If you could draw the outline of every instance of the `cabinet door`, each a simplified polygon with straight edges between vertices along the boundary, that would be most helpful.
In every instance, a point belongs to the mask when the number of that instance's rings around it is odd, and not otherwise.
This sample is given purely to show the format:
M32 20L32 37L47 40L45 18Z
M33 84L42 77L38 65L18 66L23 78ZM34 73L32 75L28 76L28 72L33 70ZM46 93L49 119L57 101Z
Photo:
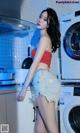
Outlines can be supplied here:
M0 124L6 124L6 112L5 99L5 95L0 95Z
M25 133L29 132L30 133L34 133L34 124L33 119L34 115L33 106L29 98L31 98L31 94L30 91L27 91L26 97L25 97L24 101L20 102L19 103L16 99L16 93L11 93L6 95L6 99L7 103L6 105L7 111L7 122L9 125L10 133Z
M17 123L18 125L17 116L17 106L16 97L16 93L9 93L5 95L6 97L6 114L7 124L9 124L9 132L12 133L18 133L17 130Z
M31 96L30 90L29 92L28 90L25 98L23 102L17 102L17 114L18 128L18 133L34 133L34 121L33 123L34 115L33 106L30 100Z

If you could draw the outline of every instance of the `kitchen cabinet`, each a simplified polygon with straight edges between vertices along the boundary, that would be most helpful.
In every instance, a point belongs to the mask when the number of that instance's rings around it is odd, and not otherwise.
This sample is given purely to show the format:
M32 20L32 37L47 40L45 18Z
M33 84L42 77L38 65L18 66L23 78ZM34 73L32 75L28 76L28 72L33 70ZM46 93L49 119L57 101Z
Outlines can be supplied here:
M33 106L30 100L31 96L30 89L29 92L28 90L25 98L23 102L18 102L16 99L16 92L11 93L3 94L0 95L0 124L9 124L9 132L12 133L24 133L22 132L27 133L27 132L31 133L34 133L34 123L33 121L34 117L34 113Z
M34 117L34 113L33 106L30 99L31 98L31 94L30 91L27 91L26 97L25 98L23 102L17 102L17 118L18 124L17 122L18 126L17 124L18 129L18 133L34 133L34 122L33 121Z
M5 94L6 100L5 107L6 105L6 120L8 125L9 123L9 132L12 133L18 133L17 130L17 123L18 125L17 116L17 112L18 114L17 110L17 106L16 97L16 93L7 93L9 94Z
M6 109L5 102L6 100L4 95L0 95L0 124L5 124L6 122L6 112L5 114Z
M23 0L6 0L8 1L4 0L0 0L0 15L3 16L1 15L6 16L12 17L19 18L20 18L21 7L23 2ZM15 5L16 5L16 6L15 7Z

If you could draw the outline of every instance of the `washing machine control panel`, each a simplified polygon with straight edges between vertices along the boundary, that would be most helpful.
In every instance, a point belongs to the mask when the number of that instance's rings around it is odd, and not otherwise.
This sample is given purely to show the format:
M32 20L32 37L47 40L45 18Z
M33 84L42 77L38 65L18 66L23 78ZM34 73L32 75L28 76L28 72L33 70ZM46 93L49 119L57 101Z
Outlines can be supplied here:
M74 87L74 90L73 95L76 96L80 96L80 86L76 87Z
M60 97L67 96L65 97L70 96L80 96L80 86L70 86L66 85L68 86L63 87L65 86L62 86L62 89Z

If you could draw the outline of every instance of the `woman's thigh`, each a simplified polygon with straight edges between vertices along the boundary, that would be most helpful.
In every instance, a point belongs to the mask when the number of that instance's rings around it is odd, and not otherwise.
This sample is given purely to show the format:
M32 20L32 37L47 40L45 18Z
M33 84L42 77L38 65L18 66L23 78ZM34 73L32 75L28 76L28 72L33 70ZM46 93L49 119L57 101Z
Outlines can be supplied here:
M47 128L48 132L54 133L58 133L58 128L56 118L55 102L51 102L47 101L46 97L41 95L42 96L38 96L37 99L37 104L41 115Z
M38 111L38 109L36 109L36 119L34 129L34 133L47 133L47 131L43 121Z

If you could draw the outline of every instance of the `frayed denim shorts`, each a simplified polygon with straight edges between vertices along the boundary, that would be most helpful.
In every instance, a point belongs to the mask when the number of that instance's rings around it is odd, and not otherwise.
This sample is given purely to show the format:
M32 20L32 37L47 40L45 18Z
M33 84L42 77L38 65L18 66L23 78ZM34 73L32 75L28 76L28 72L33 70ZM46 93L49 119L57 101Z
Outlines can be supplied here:
M61 86L60 88L60 83L58 79L50 72L48 70L42 69L40 69L35 72L37 73L35 73L31 83L31 87L30 85L31 89L32 97L33 102L37 96L38 97L40 95L41 95L45 96L48 101L51 102L52 101L57 102L59 100L60 90Z

